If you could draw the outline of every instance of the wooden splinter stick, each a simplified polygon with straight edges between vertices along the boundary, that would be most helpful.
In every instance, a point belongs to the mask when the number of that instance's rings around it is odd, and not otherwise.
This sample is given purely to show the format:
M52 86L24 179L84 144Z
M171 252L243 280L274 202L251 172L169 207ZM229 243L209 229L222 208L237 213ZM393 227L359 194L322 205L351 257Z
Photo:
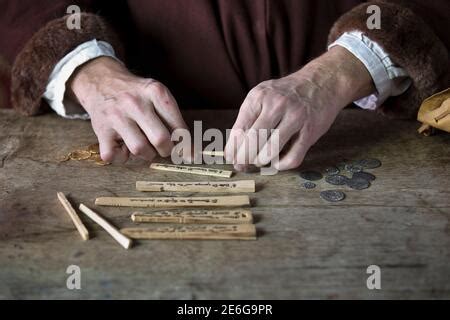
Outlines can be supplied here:
M80 204L79 209L90 218L95 222L98 224L114 238L121 245L126 249L127 249L131 246L132 242L132 240L122 234L113 226L103 218L95 212L83 204Z
M219 157L224 157L224 151L203 151L202 154L205 155Z
M182 192L193 192L216 193L226 192L227 193L236 193L255 192L255 180L241 180L239 181L224 181L184 182L167 182L145 181L136 181L136 188L138 191L153 192L163 192L167 191Z
M144 223L170 223L193 224L197 223L202 224L249 224L253 223L253 217L250 210L235 209L237 210L189 210L177 212L171 211L161 211L148 213L136 212L132 214L131 218L133 222Z
M151 163L150 168L158 170L174 172L178 172L185 173L201 175L221 177L230 178L232 175L232 171L215 169L203 167L184 166L180 165L176 165L157 163Z
M126 228L121 230L121 232L133 239L154 240L167 240L171 239L178 240L256 240L256 229L254 224L241 224L239 225L183 225L163 227L135 228Z
M250 200L248 196L218 196L216 197L154 197L146 198L142 197L140 198L118 197L100 197L95 200L96 205L104 206L127 207L161 208L192 207L229 207L250 206Z
M58 192L57 197L72 220L83 240L85 240L85 241L89 239L89 233L84 224L83 224L75 210L70 203L66 197L62 192Z

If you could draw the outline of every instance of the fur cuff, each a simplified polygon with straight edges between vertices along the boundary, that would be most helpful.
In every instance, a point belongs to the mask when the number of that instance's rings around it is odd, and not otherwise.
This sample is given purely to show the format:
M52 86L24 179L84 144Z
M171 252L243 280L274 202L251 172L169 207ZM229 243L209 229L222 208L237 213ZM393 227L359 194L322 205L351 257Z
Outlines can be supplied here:
M333 42L345 32L356 30L363 33L372 40L378 43L390 56L393 61L407 71L413 82L412 86L403 94L397 97L391 97L378 110L387 115L398 118L414 118L422 101L433 94L447 88L450 80L449 73L450 62L448 50L434 32L422 19L406 6L380 1L373 1L358 6L341 17L334 25L329 36L329 43ZM381 10L381 29L368 30L366 22L370 15L367 12L367 7L374 4L379 6Z
M12 106L21 113L25 115L34 115L39 113L48 107L41 99L44 93L51 73L54 67L63 57L80 44L93 39L102 40L111 44L119 56L122 56L122 51L117 38L113 31L103 18L93 14L83 13L81 16L81 29L69 30L66 25L67 16L53 20L35 33L15 59L12 69L11 76L11 98Z

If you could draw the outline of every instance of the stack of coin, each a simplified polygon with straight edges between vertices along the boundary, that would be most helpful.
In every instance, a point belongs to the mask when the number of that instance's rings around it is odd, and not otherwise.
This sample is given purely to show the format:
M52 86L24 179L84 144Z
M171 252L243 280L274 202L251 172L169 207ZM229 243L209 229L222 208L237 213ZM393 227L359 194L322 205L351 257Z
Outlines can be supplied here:
M339 186L346 186L354 190L363 190L369 188L371 184L376 178L373 174L364 170L377 168L381 166L381 160L369 158L355 161L347 160L326 168L324 173L325 177L325 182L332 185ZM305 189L312 189L316 187L316 184L311 181L317 181L323 179L323 174L317 171L309 170L300 172L300 177L307 181L302 183L302 187ZM336 202L344 200L346 196L344 192L337 190L325 190L320 193L320 197L325 200L331 202Z
M84 148L75 150L66 155L63 156L58 159L59 162L63 162L72 160L75 161L93 161L96 165L105 166L105 165L109 165L109 163L105 162L101 159L99 148L99 144L97 142L96 144L92 144Z

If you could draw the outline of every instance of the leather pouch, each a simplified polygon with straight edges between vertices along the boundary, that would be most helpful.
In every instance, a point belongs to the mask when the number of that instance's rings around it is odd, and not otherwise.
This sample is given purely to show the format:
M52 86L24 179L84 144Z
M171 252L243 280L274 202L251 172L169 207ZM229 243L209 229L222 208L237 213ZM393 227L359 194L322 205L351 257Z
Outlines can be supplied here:
M450 88L425 99L419 110L418 115L418 120L423 124L418 130L418 132L427 136L433 133L435 129L444 130L442 131L450 132Z

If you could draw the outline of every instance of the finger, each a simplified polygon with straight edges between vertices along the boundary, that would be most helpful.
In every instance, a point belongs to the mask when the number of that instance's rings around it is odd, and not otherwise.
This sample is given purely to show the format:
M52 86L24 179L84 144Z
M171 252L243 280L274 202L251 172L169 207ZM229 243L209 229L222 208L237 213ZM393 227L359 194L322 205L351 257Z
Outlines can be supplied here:
M224 152L225 152L225 159L230 163L234 163L236 155L243 141L245 135L245 131L251 127L258 117L261 111L261 105L257 99L253 98L253 96L249 93L240 108L238 116L230 132L229 138L226 145Z
M160 156L165 157L169 156L173 147L173 143L171 140L171 136L169 131L157 114L153 111L153 107L148 107L145 112L142 112L134 118L139 126L141 128L148 140L157 151Z
M154 159L156 155L156 151L152 147L147 139L137 125L137 124L130 119L129 121L125 121L116 129L118 133L122 138L128 148L132 154L142 159L150 161Z
M267 165L274 159L280 155L280 153L292 137L297 134L303 125L303 121L305 120L304 112L298 117L283 117L278 126L264 145L260 150L255 160L255 166L261 167Z
M291 145L289 149L286 153L281 159L276 159L273 161L273 165L277 170L282 171L297 168L303 161L310 146L308 134L306 130L304 125L303 127L298 136L298 137L293 140Z
M120 164L124 163L128 160L129 156L129 152L127 148L124 144L119 142L120 138L116 132L112 129L104 130L105 131L96 132L97 137L99 141L100 155L103 161L110 163L116 163Z
M161 84L157 84L153 84L154 89L152 91L151 95L151 99L154 105L156 112L160 117L167 125L171 132L175 130L180 128L187 129L187 126L183 118L178 105L175 99L168 89Z
M250 161L257 156L258 148L257 146L259 137L258 136L259 132L253 128L250 128L242 135L239 148L234 159L234 168L238 171L248 171L248 167L252 162Z
M259 117L256 120L252 126L246 133L243 139L243 141L239 149L235 160L237 165L234 167L238 170L244 170L248 164L254 164L258 154L258 151L263 147L263 143L269 139L271 129L274 129L279 123L282 117L282 113L269 111L270 105L268 100L267 107L266 109L263 105L263 111Z

